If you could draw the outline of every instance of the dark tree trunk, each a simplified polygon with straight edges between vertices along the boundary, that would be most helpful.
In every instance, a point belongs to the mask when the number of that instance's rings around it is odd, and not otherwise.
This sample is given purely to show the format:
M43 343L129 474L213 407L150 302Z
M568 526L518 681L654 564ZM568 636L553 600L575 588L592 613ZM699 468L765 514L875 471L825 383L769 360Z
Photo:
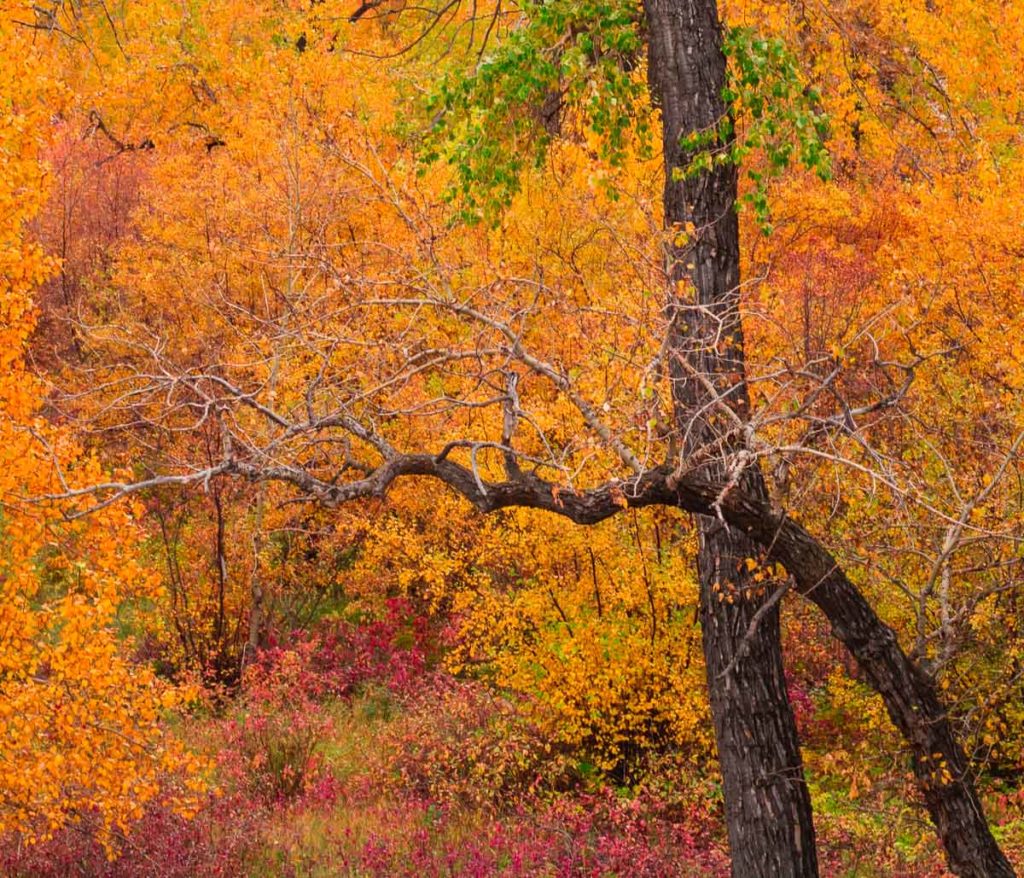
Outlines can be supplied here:
M795 724L785 685L781 648L778 602L765 607L772 595L755 593L746 576L727 573L753 554L752 544L716 519L701 517L699 568L703 646L724 791L733 875L737 878L767 878L771 876L814 876L818 874L811 805L804 777Z
M725 515L763 544L771 547L770 556L784 564L796 581L799 591L826 613L835 636L846 645L874 689L883 697L889 715L911 748L914 773L927 808L944 847L950 870L965 878L1011 878L1015 874L989 830L966 755L958 743L947 714L930 679L913 664L901 648L894 631L883 623L826 549L801 526L788 517L773 512L768 503L738 497L728 503Z
M688 460L701 460L700 472L713 482L728 482L725 457L735 444L729 431L745 416L748 396L743 376L743 344L739 313L739 251L735 166L722 165L688 179L675 180L673 172L690 164L679 145L683 135L714 128L728 112L721 99L726 76L715 0L646 0L651 90L662 111L666 176L664 202L669 241L667 252L669 342L667 348L680 453ZM702 632L710 699L720 760L734 877L818 875L811 806L804 777L795 722L785 685L777 605L769 591L751 578L746 562L759 554L747 535L715 518L697 515ZM744 491L764 490L760 482L741 476Z
M749 405L739 307L739 258L735 168L728 163L677 181L672 172L690 165L680 140L695 131L712 132L729 111L721 99L725 70L716 0L645 0L652 93L662 111L666 173L665 212L670 235L667 271L670 283L668 352L681 455L690 469L757 511L746 523L746 532L791 571L801 592L826 612L836 636L850 649L914 752L914 771L954 872L970 878L1014 875L988 828L966 759L930 680L907 659L892 630L885 626L821 544L790 519L773 515L760 469L751 465L732 472L723 461L736 460ZM813 875L817 873L810 803L804 781L794 721L784 685L777 608L770 594L752 589L744 571L746 558L758 558L758 551L730 514L721 520L698 515L703 632L711 703L722 768L734 876Z

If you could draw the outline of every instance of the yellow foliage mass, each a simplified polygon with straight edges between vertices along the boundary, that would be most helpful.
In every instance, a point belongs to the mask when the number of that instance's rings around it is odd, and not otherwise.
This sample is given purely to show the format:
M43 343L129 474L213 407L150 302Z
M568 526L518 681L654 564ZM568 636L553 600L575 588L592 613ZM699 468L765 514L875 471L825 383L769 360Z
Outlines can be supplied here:
M144 804L161 790L183 809L192 806L201 787L196 763L159 723L177 696L146 667L127 658L132 644L118 635L119 616L128 600L151 600L159 591L158 579L138 561L138 508L109 508L90 518L67 523L50 503L25 501L63 489L55 477L55 463L86 483L102 479L102 469L67 435L40 414L47 387L27 367L24 352L37 320L32 291L56 270L56 264L31 240L27 227L45 201L49 174L40 157L52 117L70 97L27 30L11 22L35 14L27 3L0 3L0 410L0 761L0 832L16 831L29 842L44 838L69 821L96 819L103 840L138 817Z

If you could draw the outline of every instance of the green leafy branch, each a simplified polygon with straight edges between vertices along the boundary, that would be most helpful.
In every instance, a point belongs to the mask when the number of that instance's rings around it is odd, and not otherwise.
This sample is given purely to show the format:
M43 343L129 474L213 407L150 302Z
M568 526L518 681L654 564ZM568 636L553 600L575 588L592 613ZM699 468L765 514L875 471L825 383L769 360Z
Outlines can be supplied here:
M753 28L733 28L728 30L723 41L723 51L729 61L728 82L722 96L729 110L714 129L693 133L682 140L681 147L691 157L688 165L675 171L678 176L692 176L710 169L714 164L728 163L738 167L750 164L749 157L757 151L765 160L748 168L747 175L754 185L740 200L751 208L762 231L767 234L771 231L767 183L796 162L823 180L831 177L831 164L826 144L829 132L829 119L821 109L820 95L814 88L804 83L797 61L781 39L760 37Z
M496 219L519 190L523 170L541 164L552 139L540 110L554 100L564 118L570 115L600 138L600 157L615 166L623 162L632 133L649 150L649 127L639 107L645 85L634 71L642 46L635 4L622 0L553 0L521 4L522 18L472 71L452 71L446 74L428 101L427 109L434 120L422 159L427 164L443 159L454 171L454 180L445 196L460 206L460 220Z
M598 136L600 157L614 167L623 164L631 141L649 155L651 137L645 83L636 70L644 47L637 6L627 0L533 0L520 5L521 19L474 69L448 71L428 100L427 109L434 121L420 159L425 165L444 160L455 172L445 198L458 206L459 221L497 220L519 190L524 169L542 164L552 137L540 111L554 97L563 114ZM765 39L749 28L731 28L725 35L723 49L729 61L728 84L722 96L729 110L713 129L690 134L681 144L689 162L674 172L682 176L696 175L718 163L750 166L746 174L755 185L740 201L752 209L762 230L770 233L768 182L796 162L827 180L831 172L826 143L829 125L816 90L804 83L797 61L781 39ZM749 160L754 152L764 157L759 162Z

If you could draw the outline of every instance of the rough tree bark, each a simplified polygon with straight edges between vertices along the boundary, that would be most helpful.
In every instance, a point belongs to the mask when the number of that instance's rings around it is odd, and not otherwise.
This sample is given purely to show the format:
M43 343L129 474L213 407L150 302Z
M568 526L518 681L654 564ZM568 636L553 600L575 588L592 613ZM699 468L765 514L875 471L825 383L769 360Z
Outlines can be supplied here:
M673 237L669 275L672 290L668 352L677 420L686 432L681 451L688 461L746 420L749 405L739 307L739 262L735 168L728 163L691 177L673 180L673 170L688 167L679 139L693 132L713 130L728 111L721 98L726 76L716 0L645 0L652 91L661 108L666 171L665 198L666 224L682 233ZM708 679L722 765L734 876L816 874L810 804L803 777L794 721L784 687L777 610L769 595L754 596L737 577L743 559L758 554L733 521L700 516L700 572ZM726 441L696 470L762 511L745 529L793 572L800 590L828 615L835 635L850 649L914 751L914 771L954 872L967 876L1003 876L1013 872L988 829L963 753L929 679L907 659L896 639L817 541L788 518L775 528L763 476L756 465L731 474L719 461L732 449Z
M665 174L664 209L667 232L668 338L666 349L680 453L686 461L707 455L699 470L709 481L728 482L726 460L735 443L724 441L734 424L720 409L726 404L742 419L748 410L748 394L743 375L743 345L739 309L740 264L736 167L724 163L698 175L676 179L674 172L690 165L680 143L687 134L712 129L730 112L721 97L727 78L716 5L706 0L646 0L650 89L661 109ZM745 563L760 553L745 533L713 517L697 515L698 559L703 647L722 778L733 875L796 878L818 875L812 809L804 776L796 725L785 684L778 603L770 591L754 581ZM742 490L759 494L764 484L741 473Z
M795 723L785 684L781 644L779 606L770 592L757 593L740 566L755 553L754 545L740 533L714 518L698 516L702 637L710 701L721 770L733 876L816 876L818 872L812 811L804 774Z

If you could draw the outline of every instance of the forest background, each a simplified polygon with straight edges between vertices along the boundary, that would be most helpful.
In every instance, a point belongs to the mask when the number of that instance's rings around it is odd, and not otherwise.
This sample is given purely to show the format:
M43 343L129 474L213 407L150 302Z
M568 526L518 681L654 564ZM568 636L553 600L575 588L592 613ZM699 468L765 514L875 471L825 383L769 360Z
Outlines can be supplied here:
M701 643L696 529L680 509L635 507L587 528L538 509L478 510L436 482L396 481L385 494L334 507L290 480L224 478L214 470L238 448L258 449L263 466L295 467L326 482L374 471L363 444L421 448L462 463L482 487L506 467L508 412L521 427L518 466L541 468L562 506L618 458L673 446L659 356L664 320L662 166L628 5L582 4L605 25L597 48L568 25L556 59L567 93L551 97L546 64L516 37L540 7L165 2L24 4L0 3L0 498L0 864L9 875L729 874L725 824ZM736 1L720 9L730 31L743 132L741 187L742 302L755 448L774 500L822 538L942 694L977 778L990 828L1012 862L1024 856L1020 560L1022 327L1024 11L1002 2L837 2L818 4ZM789 591L787 570L753 552L744 572L781 600L787 690L797 719L824 874L945 875L904 741L825 619ZM276 411L319 413L324 392L358 415L342 436L273 422ZM769 104L797 108L781 117L757 109L758 87ZM828 161L803 158L822 133ZM502 63L528 74L508 89Z

